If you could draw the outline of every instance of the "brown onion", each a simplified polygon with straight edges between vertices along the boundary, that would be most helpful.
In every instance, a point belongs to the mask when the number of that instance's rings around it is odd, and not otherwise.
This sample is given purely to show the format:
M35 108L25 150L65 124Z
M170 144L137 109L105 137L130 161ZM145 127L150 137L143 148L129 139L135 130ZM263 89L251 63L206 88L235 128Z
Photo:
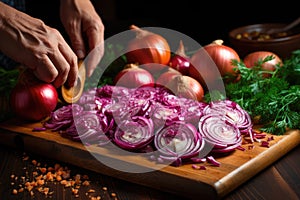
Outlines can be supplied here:
M137 64L127 64L124 68L123 70L122 70L115 76L114 81L114 85L116 85L125 87L130 88L135 88L147 85L154 85L155 81L154 78L151 73L144 69L139 67Z
M127 48L126 58L128 63L137 63L140 65L146 64L153 63L153 65L143 65L147 70L151 72L156 72L160 70L165 66L168 65L171 56L171 52L170 47L167 41L164 37L160 35L140 28L134 25L130 25L130 29L136 32L136 37L129 42Z
M193 54L190 60L191 61L191 65L189 69L189 74L193 77L199 81L204 85L210 84L215 82L216 80L221 78L225 76L225 75L236 76L238 75L238 72L233 68L237 67L232 64L232 60L240 61L240 58L237 52L229 46L223 45L223 40L216 40L211 43L201 48Z
M281 66L283 65L281 58L276 54L272 52L268 51L258 51L250 53L249 54L245 56L243 61L245 65L247 68L251 68L258 64L258 62L262 62L267 56L273 56L273 59L263 63L262 64L261 66L262 70L270 71L274 71L276 69L276 65ZM264 73L263 76L265 77L269 77L272 75L268 73Z
M173 78L173 79L169 81L169 82L166 87L170 89L174 94L180 97L183 97L191 99L198 101L202 101L204 97L204 90L201 84L195 79L189 76L183 75L178 75L174 77Z
M170 80L174 79L172 78L178 75L183 75L177 70L169 67L167 70L162 71L162 73L158 75L157 80L156 78L156 83L157 85L166 86Z

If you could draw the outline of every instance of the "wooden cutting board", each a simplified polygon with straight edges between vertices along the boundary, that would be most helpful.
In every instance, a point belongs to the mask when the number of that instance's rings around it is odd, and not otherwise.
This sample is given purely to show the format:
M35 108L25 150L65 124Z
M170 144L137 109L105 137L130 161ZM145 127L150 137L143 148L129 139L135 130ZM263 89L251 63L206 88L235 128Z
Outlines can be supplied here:
M117 178L140 184L164 191L197 199L200 195L202 199L217 199L221 198L255 175L291 150L300 143L300 130L291 130L280 136L273 135L274 139L270 141L270 147L262 147L258 141L253 144L244 144L245 150L236 150L231 154L221 157L215 158L222 164L218 167L205 163L196 165L205 165L207 169L201 170L192 168L192 164L186 164L179 167L159 165L140 155L124 154L121 155L105 147L89 146L85 146L80 142L76 142L62 137L56 132L48 131L36 132L32 131L34 127L42 127L42 123L26 123L16 120L11 120L0 123L0 143L15 147L22 146L27 151L43 155L56 160L61 161ZM108 165L102 160L108 160L115 163L119 166L127 166L131 169L141 170L138 174L131 171L123 171Z

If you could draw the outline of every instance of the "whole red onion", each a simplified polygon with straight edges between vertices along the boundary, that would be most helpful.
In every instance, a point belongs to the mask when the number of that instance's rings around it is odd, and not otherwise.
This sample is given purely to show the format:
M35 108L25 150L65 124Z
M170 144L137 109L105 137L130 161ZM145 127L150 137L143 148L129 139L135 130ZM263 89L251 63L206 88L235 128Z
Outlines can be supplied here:
M184 75L188 75L189 73L190 62L190 58L186 55L185 50L185 48L182 40L180 40L178 49L177 49L175 53L170 59L169 66L175 69L180 72Z
M21 73L20 77L16 86L12 89L10 99L10 103L12 111L14 112L16 116L25 120L33 121L37 121L41 120L50 115L52 111L56 108L58 101L58 94L56 89L53 85L49 83L43 82L36 78L30 70L26 70Z

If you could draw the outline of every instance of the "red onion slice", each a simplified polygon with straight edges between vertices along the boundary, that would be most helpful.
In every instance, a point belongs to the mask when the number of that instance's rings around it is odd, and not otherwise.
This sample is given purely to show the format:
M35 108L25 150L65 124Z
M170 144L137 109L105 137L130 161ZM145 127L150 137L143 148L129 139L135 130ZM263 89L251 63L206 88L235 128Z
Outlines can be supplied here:
M204 142L201 135L200 135L195 126L191 124L182 122L180 121L176 121L163 128L156 133L154 139L154 144L156 148L160 154L159 157L165 160L169 161L173 161L173 164L178 165L182 159L186 159L191 158L195 156L200 152L203 147Z
M242 141L241 133L237 127L230 124L226 123L226 120L223 115L213 113L211 114L207 114L201 117L199 121L199 131L200 133L207 142L213 145L213 147L212 151L216 151L217 150L226 152L231 151L235 148L229 148L231 147L235 147L241 145Z
M153 121L155 129L156 130L160 129L165 126L166 122L169 121L175 121L180 120L179 117L178 112L176 109L172 109L159 103L153 103L151 106L149 114L149 116Z
M142 148L149 144L152 140L154 136L154 129L152 120L144 117L138 116L137 117L133 117L133 120L129 121L125 121L117 127L117 128L114 134L114 138L113 141L120 147L124 149L131 150L137 150Z
M67 137L73 140L80 141L84 143L97 143L95 144L103 143L107 143L108 139L103 129L101 121L102 120L99 116L96 111L84 111L79 115L74 117L74 123L65 131L60 133L65 137ZM107 127L104 128L108 129Z
M73 121L73 115L80 115L83 110L83 107L77 104L69 104L71 105L67 105L60 108L51 113L49 120L45 121L43 125L45 128L52 129L52 131L64 130L65 129L72 125Z
M237 103L230 100L224 100L220 101L212 102L209 105L204 108L203 113L206 114L217 113L226 117L226 120L233 125L238 127L242 132L245 132L252 128L253 125L251 119L250 115L239 105Z

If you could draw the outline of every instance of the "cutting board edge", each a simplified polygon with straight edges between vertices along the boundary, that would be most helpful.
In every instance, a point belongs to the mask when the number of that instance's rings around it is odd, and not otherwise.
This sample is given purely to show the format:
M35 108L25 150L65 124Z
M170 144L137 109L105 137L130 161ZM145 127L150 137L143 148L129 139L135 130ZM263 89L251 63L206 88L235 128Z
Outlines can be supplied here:
M238 168L216 182L213 185L217 192L219 197L223 197L225 196L255 175L259 173L266 168L279 159L291 150L300 144L300 130L296 129L297 130L291 130L286 132L287 137L283 137L277 144L270 147L273 151L265 151L255 157L249 161L245 163ZM254 170L249 171L249 166L255 166ZM262 164L259 165L253 165L258 162ZM263 158L265 157L272 158L268 160ZM291 144L288 147L285 143ZM277 156L273 156L275 151Z

